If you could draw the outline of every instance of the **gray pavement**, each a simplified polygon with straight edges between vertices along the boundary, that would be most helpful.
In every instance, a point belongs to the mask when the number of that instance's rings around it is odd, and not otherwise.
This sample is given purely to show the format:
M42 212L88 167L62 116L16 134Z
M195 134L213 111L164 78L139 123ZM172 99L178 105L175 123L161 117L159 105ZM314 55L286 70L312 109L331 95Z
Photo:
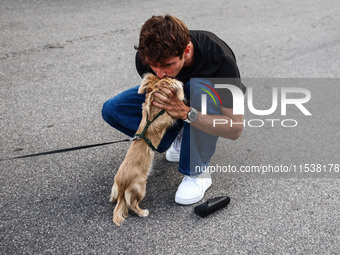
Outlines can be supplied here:
M126 137L107 125L101 118L101 107L106 100L129 87L139 84L140 80L134 66L134 45L138 43L138 34L142 23L153 14L172 14L182 19L190 29L211 30L226 41L234 50L245 85L254 88L255 107L264 109L271 107L271 87L302 87L311 91L312 99L305 105L313 116L305 116L294 106L289 107L287 116L280 116L279 110L270 118L298 120L298 126L288 129L281 125L256 128L246 125L242 136L236 141L220 139L211 165L243 167L266 165L303 166L314 163L327 168L327 173L262 174L252 173L213 173L213 185L207 192L202 202L211 197L228 194L231 198L230 206L203 219L193 213L194 206L179 206L174 201L174 195L182 177L177 171L177 164L166 162L164 154L156 154L153 170L148 180L147 195L141 206L150 210L150 217L140 218L131 214L125 223L118 229L112 222L113 206L108 200L114 176L128 148L128 144L120 144L55 155L0 162L0 254L340 254L340 173L335 171L340 158L339 141L339 116L340 24L340 2L331 0L315 1L223 1L219 0L205 1L110 1L106 0L94 1L0 1L0 158L120 139ZM245 120L265 119L246 111ZM335 164L330 174L330 164Z

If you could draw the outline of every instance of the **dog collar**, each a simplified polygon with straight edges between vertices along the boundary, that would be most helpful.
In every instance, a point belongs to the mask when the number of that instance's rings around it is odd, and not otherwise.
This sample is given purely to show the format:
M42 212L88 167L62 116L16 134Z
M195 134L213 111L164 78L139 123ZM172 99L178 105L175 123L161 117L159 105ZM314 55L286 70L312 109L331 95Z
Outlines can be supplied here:
M165 111L163 108L150 122L148 119L148 112L147 115L147 123L144 128L142 132L142 133L134 135L133 140L135 139L139 139L139 138L143 139L152 150L155 151L156 149L153 145L151 141L144 135L150 124L156 120L159 117L165 113Z

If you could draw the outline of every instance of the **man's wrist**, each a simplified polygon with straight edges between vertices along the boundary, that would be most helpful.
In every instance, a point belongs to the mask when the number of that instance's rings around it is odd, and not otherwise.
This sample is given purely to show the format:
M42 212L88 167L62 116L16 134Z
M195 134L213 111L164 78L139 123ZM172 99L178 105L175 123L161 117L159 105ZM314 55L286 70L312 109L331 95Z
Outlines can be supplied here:
M186 106L186 110L185 108L183 115L182 120L186 120L188 117L188 115L191 109L190 106Z

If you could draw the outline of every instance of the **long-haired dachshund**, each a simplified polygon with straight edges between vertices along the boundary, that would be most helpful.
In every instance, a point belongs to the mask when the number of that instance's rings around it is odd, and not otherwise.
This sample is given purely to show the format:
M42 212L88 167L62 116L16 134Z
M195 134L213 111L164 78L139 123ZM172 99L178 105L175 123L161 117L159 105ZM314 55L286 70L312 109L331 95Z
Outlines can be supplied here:
M116 206L113 213L113 221L118 227L124 221L128 214L129 208L141 217L145 217L149 215L149 211L141 209L139 206L140 201L144 198L146 191L146 182L152 163L154 156L153 146L157 148L168 127L174 124L175 120L165 112L160 115L161 109L153 105L153 101L157 100L153 93L157 92L167 96L158 88L162 87L169 88L175 88L177 97L180 101L184 99L183 87L182 83L174 79L168 77L160 79L151 74L146 74L143 79L138 91L139 94L148 93L146 99L142 106L142 119L136 134L142 134L147 123L155 118L149 125L144 133L144 137L151 142L151 146L147 143L145 139L138 139L133 141L128 150L124 160L115 176L110 199L111 202L117 202Z

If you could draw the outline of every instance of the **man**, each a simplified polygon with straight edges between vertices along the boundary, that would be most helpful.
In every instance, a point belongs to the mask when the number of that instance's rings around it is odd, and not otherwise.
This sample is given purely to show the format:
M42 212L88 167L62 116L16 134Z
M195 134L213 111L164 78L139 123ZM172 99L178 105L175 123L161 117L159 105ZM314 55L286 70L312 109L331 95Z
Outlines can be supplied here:
M144 23L140 33L139 44L136 48L136 67L138 72L142 77L146 72L151 72L160 78L167 77L175 78L183 82L186 97L190 102L190 106L176 99L174 90L162 89L168 95L155 94L159 99L154 105L167 111L169 115L178 120L176 125L168 130L157 149L158 152L164 152L171 146L165 157L170 161L179 163L179 171L185 175L175 195L175 202L185 205L196 203L202 199L206 190L211 186L211 177L208 173L197 170L197 166L206 167L214 153L218 137L224 137L230 139L236 139L241 135L243 125L217 125L213 127L213 119L223 119L229 122L243 123L243 115L233 115L233 103L230 91L226 90L218 90L218 94L222 99L217 102L212 98L206 99L206 114L201 114L201 97L208 90L216 92L210 78L233 78L232 84L241 88L245 93L245 88L240 81L239 73L233 52L222 40L212 33L205 31L189 31L182 21L170 15L152 17ZM125 91L104 103L102 114L104 119L112 126L130 136L135 134L141 119L141 106L145 99L145 95L138 95L138 86Z

